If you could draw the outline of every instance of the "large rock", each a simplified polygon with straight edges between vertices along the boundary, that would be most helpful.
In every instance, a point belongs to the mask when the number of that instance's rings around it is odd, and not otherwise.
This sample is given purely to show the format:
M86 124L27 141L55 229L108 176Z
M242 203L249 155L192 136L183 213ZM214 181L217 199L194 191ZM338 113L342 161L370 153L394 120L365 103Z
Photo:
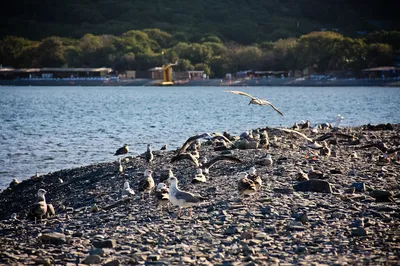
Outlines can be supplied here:
M116 246L116 240L114 239L100 240L102 239L94 239L92 243L94 247L99 248L115 248Z
M394 201L393 195L394 194L388 191L382 190L374 190L370 192L370 196L376 199L376 201L381 202L389 202Z
M52 244L58 245L66 243L66 239L64 234L63 233L53 232L48 232L50 233L46 233L42 234L41 238L42 242Z
M82 262L84 264L90 265L91 264L100 264L102 259L101 258L99 255L90 255L86 257Z
M331 193L332 193L332 189L330 183L326 181L317 179L311 179L313 180L309 180L298 183L293 186L294 190L297 191L301 191L308 192L306 191L312 192Z

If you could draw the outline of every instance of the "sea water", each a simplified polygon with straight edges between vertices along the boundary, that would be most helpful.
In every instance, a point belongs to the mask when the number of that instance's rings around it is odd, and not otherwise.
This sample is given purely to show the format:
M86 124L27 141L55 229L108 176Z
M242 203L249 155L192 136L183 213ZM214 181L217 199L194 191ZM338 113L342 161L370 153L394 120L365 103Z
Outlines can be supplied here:
M7 87L0 87L0 188L6 188L12 179L16 177L19 181L29 178L37 172L41 174L101 162L108 162L116 160L115 151L124 144L130 144L130 154L137 155L144 152L149 142L155 150L168 143L168 150L180 147L189 136L205 132L227 132L231 134L239 134L247 130L262 127L283 127L292 126L295 121L310 120L311 126L326 122L335 123L339 122L341 126L355 126L371 123L400 123L400 88L388 87L82 87ZM238 90L269 101L284 113L283 118L269 106L248 105L250 98L225 92L224 90Z

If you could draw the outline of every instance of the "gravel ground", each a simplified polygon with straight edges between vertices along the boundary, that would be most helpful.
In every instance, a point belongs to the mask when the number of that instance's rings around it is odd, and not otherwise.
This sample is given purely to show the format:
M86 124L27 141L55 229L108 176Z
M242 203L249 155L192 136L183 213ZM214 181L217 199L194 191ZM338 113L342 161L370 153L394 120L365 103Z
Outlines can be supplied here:
M166 168L177 151L154 151L154 160L150 166L146 163L143 155L123 157L124 172L120 175L117 161L64 170L28 179L4 190L0 195L0 263L7 265L28 265L33 264L56 265L96 264L103 265L347 265L400 265L400 161L396 154L390 159L382 159L383 152L376 147L363 147L369 144L384 142L389 149L400 146L400 125L365 126L340 128L333 132L344 134L330 137L325 140L331 149L331 156L321 155L319 151L308 148L306 140L298 135L271 128L257 129L258 132L267 131L269 136L269 147L250 149L239 136L230 136L240 149L225 149L210 141L202 141L200 160L204 157L211 158L223 154L240 158L242 163L222 161L212 166L206 182L195 184L191 182L197 170L188 160L172 164L174 174L178 178L181 189L197 193L208 199L204 203L193 208L193 218L188 217L188 211L177 217L178 207L157 207L154 193L142 200L137 186L145 169L151 168L156 185L168 175ZM249 170L253 165L264 181L260 193L249 197L239 196L238 189L239 173ZM55 207L56 215L42 220L31 221L25 218L36 198L36 192L40 188L47 190L46 201ZM306 173L312 168L322 171L322 175L316 180L309 174L309 181L299 181L297 175L300 168ZM137 194L131 197L121 198L121 190L126 179ZM325 135L333 129L320 130L317 134L310 129L297 130L314 139ZM271 166L263 165L263 157L270 153L274 162Z

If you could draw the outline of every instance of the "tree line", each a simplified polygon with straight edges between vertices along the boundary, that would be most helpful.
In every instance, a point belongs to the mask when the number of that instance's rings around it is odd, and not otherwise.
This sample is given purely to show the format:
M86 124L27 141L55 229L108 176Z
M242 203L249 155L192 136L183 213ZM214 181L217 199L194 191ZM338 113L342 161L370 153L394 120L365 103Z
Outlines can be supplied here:
M156 66L160 66L164 63L178 63L177 70L203 70L212 77L223 77L228 73L234 73L241 70L302 70L306 68L311 68L317 73L323 74L332 71L351 71L358 74L362 69L386 65L393 65L394 57L400 54L400 31L377 31L355 38L347 37L335 32L327 31L312 32L296 38L284 38L276 41L256 43L245 45L230 41L223 41L214 34L206 34L192 41L188 41L184 35L173 34L157 29L145 29L143 30L131 30L119 35L100 35L86 34L80 38L68 38L55 36L34 40L13 36L4 36L0 41L0 64L17 68L54 67L111 67L120 73L129 70L145 71Z

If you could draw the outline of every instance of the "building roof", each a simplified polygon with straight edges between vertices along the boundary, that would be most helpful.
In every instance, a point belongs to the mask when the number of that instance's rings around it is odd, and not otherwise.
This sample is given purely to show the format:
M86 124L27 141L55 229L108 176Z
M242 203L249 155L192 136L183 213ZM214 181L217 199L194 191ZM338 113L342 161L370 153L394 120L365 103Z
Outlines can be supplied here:
M364 69L361 71L387 71L400 70L400 67L388 66L384 66L382 67L378 67L374 68Z
M12 72L16 73L18 72L22 73L41 72L47 72L45 71L54 72L101 72L105 72L109 73L112 72L112 69L103 67L104 68L25 68L21 69L9 68L0 68L0 72Z
M161 67L156 67L149 69L149 71L163 71L163 68Z
M197 70L199 71L186 71L189 73L197 74L201 74L205 72L203 71Z

